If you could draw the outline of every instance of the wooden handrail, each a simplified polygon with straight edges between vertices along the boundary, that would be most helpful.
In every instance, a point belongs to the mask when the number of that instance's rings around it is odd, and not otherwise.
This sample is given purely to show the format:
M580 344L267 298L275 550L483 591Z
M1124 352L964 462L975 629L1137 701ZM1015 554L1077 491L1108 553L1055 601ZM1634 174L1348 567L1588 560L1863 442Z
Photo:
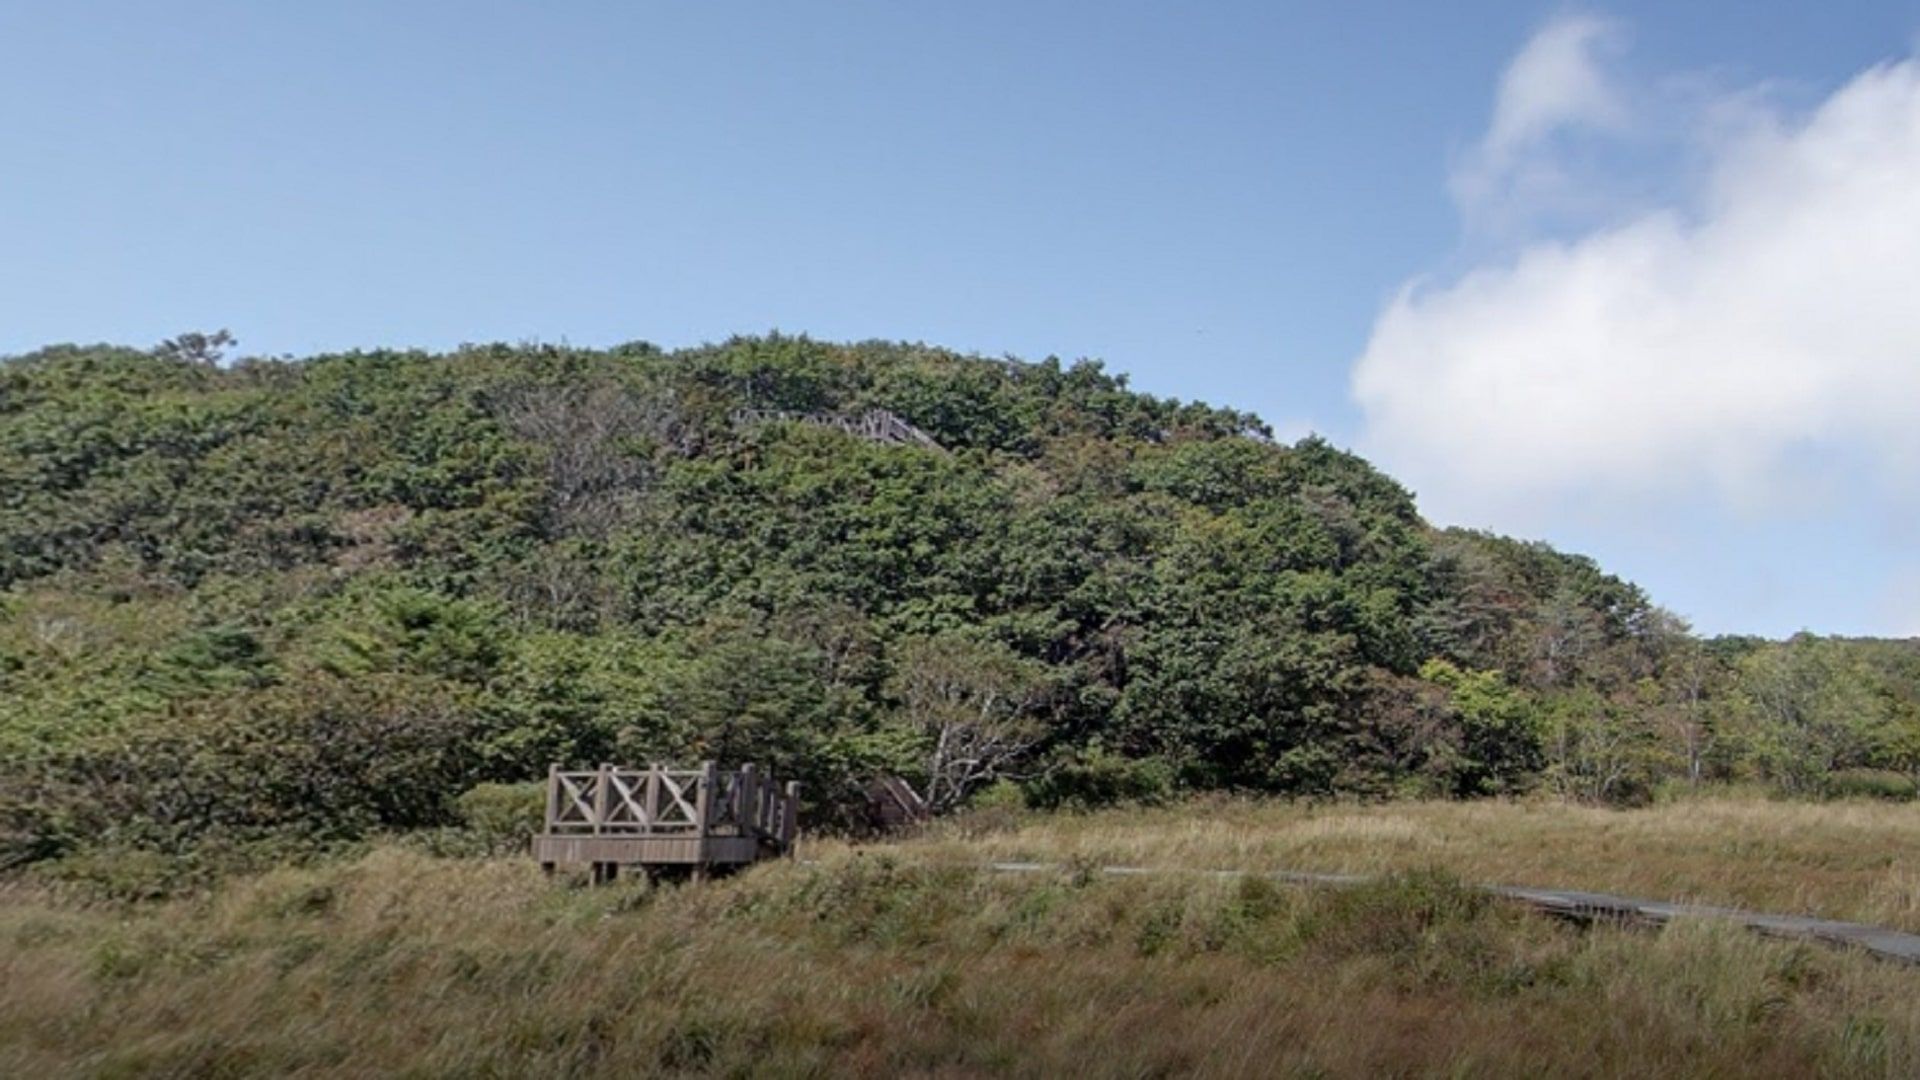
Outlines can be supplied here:
M768 423L792 422L834 429L867 441L891 445L915 445L944 452L945 448L929 434L895 414L883 409L870 409L861 413L811 412L742 408L731 413L731 421L737 428Z
M787 850L797 834L798 783L780 784L754 764L726 771L709 762L699 769L672 769L657 765L630 769L603 763L597 770L549 770L544 832L550 836L648 837L700 838L724 836L748 836Z

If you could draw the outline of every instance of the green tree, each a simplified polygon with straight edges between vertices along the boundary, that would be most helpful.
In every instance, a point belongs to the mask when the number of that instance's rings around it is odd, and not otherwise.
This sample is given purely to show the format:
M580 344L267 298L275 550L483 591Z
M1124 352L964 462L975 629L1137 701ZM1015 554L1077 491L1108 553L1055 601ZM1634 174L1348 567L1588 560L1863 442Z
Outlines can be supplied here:
M1464 671L1443 660L1433 660L1422 666L1421 677L1445 689L1460 728L1459 759L1453 771L1456 795L1504 794L1526 790L1535 782L1544 762L1543 723L1539 710L1496 671Z
M1047 686L1043 667L998 644L955 634L906 637L895 646L889 692L899 705L901 723L916 736L925 800L937 813L958 805L977 789L1015 774L1047 736L1038 712Z

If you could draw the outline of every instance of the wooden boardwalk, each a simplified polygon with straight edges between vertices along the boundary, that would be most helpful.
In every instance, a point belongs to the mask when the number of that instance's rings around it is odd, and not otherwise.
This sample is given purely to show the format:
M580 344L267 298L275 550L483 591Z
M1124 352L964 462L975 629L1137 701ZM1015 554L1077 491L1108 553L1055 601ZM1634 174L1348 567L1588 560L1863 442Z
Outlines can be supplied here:
M1883 958L1910 964L1920 964L1920 935L1870 925L1802 916L1765 914L1724 907L1648 900L1601 893L1508 886L1488 886L1489 893L1553 914L1583 920L1608 920L1657 925L1683 919L1705 919L1729 921L1766 936L1812 940L1831 945L1859 949Z
M1920 935L1870 925L1805 916L1765 914L1725 907L1651 900L1594 892L1499 885L1478 886L1486 893L1554 916L1584 921L1607 921L1658 927L1679 920L1698 919L1730 922L1765 936L1813 941L1837 947L1856 949L1882 959L1920 966ZM1221 878L1259 877L1300 886L1351 887L1379 879L1360 875L1299 872L1264 872L1229 870L1188 871L1141 867L1107 866L1098 871L1109 876L1126 876L1188 873ZM1060 864L1033 862L996 862L985 865L991 871L1014 873L1056 872L1066 870Z
M544 830L532 838L533 857L549 872L563 865L588 865L596 882L612 880L623 866L639 866L650 872L682 867L696 877L791 853L797 833L798 783L780 784L751 763L737 770L721 770L708 761L698 769L678 770L656 764L640 769L606 765L590 771L550 769Z

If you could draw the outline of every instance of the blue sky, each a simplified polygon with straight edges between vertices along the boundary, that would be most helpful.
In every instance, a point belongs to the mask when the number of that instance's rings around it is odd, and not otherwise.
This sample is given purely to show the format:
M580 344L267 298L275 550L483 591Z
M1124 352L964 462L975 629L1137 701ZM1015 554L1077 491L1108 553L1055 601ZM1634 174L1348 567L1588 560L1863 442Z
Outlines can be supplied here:
M0 0L0 354L65 340L148 344L184 329L232 328L246 351L272 354L503 339L680 345L775 328L832 339L906 338L992 354L1102 358L1145 390L1257 410L1288 435L1316 429L1410 482L1435 519L1540 537L1596 556L1708 631L1920 633L1920 455L1900 395L1920 388L1920 351L1901 312L1920 275L1895 243L1907 239L1911 69L1920 0L1850 3L1276 5L1272 4L61 4ZM1805 253L1780 221L1834 240ZM1814 303L1798 274L1846 285ZM1648 281L1684 301L1645 303Z

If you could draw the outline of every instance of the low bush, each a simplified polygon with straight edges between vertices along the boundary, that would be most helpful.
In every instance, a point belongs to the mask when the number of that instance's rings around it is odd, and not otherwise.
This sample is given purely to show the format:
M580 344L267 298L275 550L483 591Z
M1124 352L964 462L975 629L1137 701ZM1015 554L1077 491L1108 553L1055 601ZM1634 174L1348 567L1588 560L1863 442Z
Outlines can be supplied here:
M1087 809L1124 804L1156 805L1168 801L1176 792L1176 775L1171 765L1159 758L1132 759L1096 749L1072 757L1033 782L1028 789L1028 801L1038 809Z
M455 801L455 810L464 826L487 850L502 853L524 849L529 836L543 828L545 812L545 785L538 781L517 784L489 783L480 784L461 794Z
M1835 771L1826 778L1825 793L1830 798L1869 798L1896 801L1911 801L1920 791L1912 777L1890 770L1858 768Z

